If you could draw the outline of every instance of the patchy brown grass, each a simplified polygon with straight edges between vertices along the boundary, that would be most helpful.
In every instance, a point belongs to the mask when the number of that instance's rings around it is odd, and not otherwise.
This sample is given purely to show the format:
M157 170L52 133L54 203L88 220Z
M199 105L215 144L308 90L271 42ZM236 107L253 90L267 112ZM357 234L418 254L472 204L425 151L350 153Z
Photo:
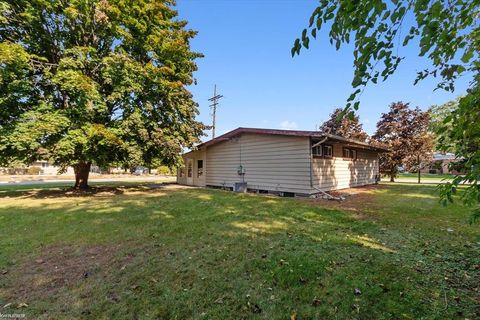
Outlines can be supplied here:
M113 268L120 268L132 259L133 253L118 257L117 252L126 244L119 243L115 245L97 245L85 247L80 247L69 245L51 245L43 248L39 254L24 261L4 275L7 285L4 289L6 293L6 297L12 301L20 301L41 299L46 296L55 294L60 291L77 285L93 276L98 277L105 277L108 272Z
M321 198L305 199L306 202L316 206L347 211L353 214L356 219L366 219L375 217L371 214L381 208L378 202L378 198L371 195L380 190L385 190L389 187L385 185L370 185L366 186L344 189L331 192L329 193L336 197L343 197L346 199L342 201L333 200L329 200Z

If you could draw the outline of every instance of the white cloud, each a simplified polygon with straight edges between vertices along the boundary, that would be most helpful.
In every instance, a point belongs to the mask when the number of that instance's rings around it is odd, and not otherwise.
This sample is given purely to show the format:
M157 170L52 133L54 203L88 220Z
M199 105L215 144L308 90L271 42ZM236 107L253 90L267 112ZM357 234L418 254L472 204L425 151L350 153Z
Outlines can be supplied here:
M290 121L286 120L282 122L281 121L280 126L281 128L286 130L290 130L297 129L298 127L297 123L293 121Z

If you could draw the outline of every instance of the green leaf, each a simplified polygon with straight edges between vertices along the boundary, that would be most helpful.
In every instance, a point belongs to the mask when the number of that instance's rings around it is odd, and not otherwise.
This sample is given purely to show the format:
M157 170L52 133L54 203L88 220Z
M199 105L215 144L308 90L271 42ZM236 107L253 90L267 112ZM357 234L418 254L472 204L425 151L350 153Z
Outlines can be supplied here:
M461 60L463 63L467 63L472 59L474 54L474 50L473 47L472 47L465 51L461 58Z

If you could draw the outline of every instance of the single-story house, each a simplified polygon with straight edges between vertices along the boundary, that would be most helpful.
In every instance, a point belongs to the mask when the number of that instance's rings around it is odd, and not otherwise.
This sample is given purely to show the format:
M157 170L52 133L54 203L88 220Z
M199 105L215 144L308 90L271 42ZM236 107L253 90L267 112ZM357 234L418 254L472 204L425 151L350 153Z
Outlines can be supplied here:
M309 195L325 191L372 184L379 180L379 153L388 151L387 149L339 136L316 131L278 130L240 127L197 146L196 150L185 153L183 157L185 166L177 169L177 182L185 185L219 187L231 189L244 188L253 191L275 193L286 195Z
M450 174L457 175L462 173L450 167L451 164L458 161L464 158L458 158L452 153L434 152L432 156L431 162L426 166L421 169L421 173L442 174Z

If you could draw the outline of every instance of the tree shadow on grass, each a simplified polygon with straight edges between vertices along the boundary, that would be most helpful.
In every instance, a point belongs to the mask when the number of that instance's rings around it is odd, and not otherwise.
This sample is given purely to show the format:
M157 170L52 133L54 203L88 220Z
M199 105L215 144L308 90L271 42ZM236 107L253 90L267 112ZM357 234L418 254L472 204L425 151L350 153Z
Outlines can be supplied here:
M60 285L49 269L39 269L35 279L48 282L50 276L56 288L52 299L37 297L29 302L29 313L53 316L66 315L58 301L68 302L70 315L81 317L121 317L200 318L203 311L213 318L279 318L290 315L294 308L302 318L382 317L387 313L394 318L405 314L413 317L427 314L452 316L457 307L463 307L465 294L457 304L449 292L449 309L440 313L436 305L443 303L443 296L435 298L439 284L435 274L422 265L420 271L414 269L418 260L429 261L437 252L419 255L415 243L403 238L401 233L382 231L374 221L357 219L355 214L337 209L328 209L296 199L284 199L203 189L170 190L166 189L134 189L119 194L102 197L54 197L25 196L29 204L14 201L0 209L0 222L9 226L0 242L3 252L9 260L15 258L8 270L37 259L56 262L61 269L76 272L70 283ZM89 271L89 248L101 247L110 250L124 250L115 258L122 262L122 255L134 252L136 257L124 265L116 263L109 265L108 259L98 258L101 263L89 279L82 278L75 268L69 268L83 255L66 255L73 261L53 260L57 251L42 251L43 245L52 249L58 241L85 251L86 266ZM353 294L353 288L361 288L362 296ZM15 287L15 279L11 278L10 287ZM157 306L152 316L151 305ZM23 291L28 299L28 289ZM93 256L100 255L93 249Z
M34 186L22 186L18 189L5 188L5 189L0 188L0 199L5 198L21 198L44 199L48 198L77 197L108 196L112 196L124 194L126 192L152 192L170 187L171 186L176 186L176 183L153 183L125 184L115 183L115 186L103 185L90 186L87 190L76 190L71 187L54 187L42 186L41 188Z

